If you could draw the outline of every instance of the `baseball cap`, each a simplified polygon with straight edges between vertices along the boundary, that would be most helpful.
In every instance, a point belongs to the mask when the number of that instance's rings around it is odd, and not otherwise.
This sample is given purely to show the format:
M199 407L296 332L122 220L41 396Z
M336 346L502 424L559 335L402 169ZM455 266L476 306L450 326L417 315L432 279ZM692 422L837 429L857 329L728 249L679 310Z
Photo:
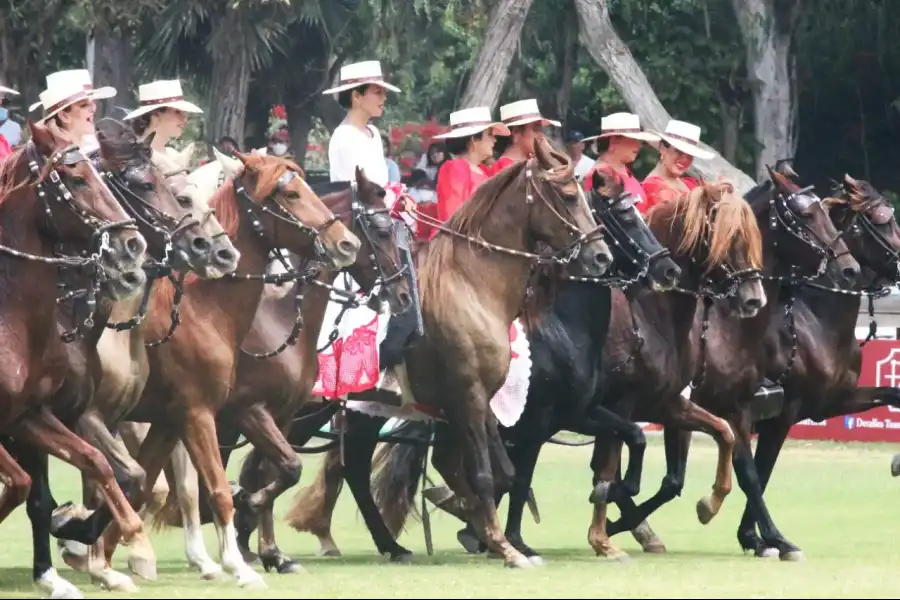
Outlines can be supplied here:
M573 130L568 133L565 138L565 143L572 143L581 142L585 137L583 133L577 130Z

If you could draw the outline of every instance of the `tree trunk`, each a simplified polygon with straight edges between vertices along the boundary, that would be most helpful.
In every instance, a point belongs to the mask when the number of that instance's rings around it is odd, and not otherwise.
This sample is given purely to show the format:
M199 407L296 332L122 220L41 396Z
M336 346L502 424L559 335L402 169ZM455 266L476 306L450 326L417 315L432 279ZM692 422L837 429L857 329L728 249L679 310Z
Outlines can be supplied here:
M723 158L727 161L733 164L737 161L737 153L739 141L739 136L742 123L741 107L730 103L719 93L718 97L721 127L721 153Z
M556 95L556 105L558 118L565 127L572 91L578 47L578 17L571 2L566 8L563 19L564 31L562 50L559 55L560 63L560 86Z
M670 117L640 67L612 25L606 0L575 0L579 17L581 38L591 56L606 73L633 112L640 116L645 127L663 131ZM732 182L740 193L745 193L756 184L753 179L717 155L707 161L696 160L691 170L705 179L714 181L722 177Z
M251 71L250 58L245 49L239 44L235 44L216 56L213 67L207 105L205 134L208 141L214 144L223 136L227 135L239 141L240 145L244 146L244 129Z
M533 0L500 0L490 16L481 49L458 108L468 108L478 106L488 106L493 110L498 101L506 79L508 70L519 42L522 29Z
M88 41L89 45L93 45L92 52L93 60L89 60L93 85L98 88L107 85L116 88L118 94L113 98L100 102L99 113L103 116L112 116L120 119L125 115L113 109L116 105L130 110L136 107L136 103L134 99L134 86L132 80L132 48L127 37L123 34L114 29L108 29L104 27L94 30Z
M766 165L773 165L779 159L793 157L796 147L796 106L794 90L796 73L796 65L791 49L792 40L797 11L797 2L778 2L774 0L732 0L744 41L748 78L753 96L755 137L760 146L756 162L757 176L766 174Z

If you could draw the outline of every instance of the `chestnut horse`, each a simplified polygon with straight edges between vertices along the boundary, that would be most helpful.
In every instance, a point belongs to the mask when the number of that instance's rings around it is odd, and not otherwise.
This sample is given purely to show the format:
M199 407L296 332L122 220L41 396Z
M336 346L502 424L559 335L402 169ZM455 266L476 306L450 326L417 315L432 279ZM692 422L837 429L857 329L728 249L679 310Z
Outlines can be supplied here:
M0 252L5 282L0 293L0 312L3 316L4 358L0 366L0 432L41 453L47 452L76 467L97 484L127 542L137 542L145 537L142 523L117 484L107 459L63 424L51 411L54 397L64 383L68 369L67 351L57 329L56 314L57 269L61 266L81 270L90 280L89 290L106 294L118 301L140 294L146 279L142 267L146 242L88 159L74 146L63 146L45 127L28 123L32 139L0 164L0 221L3 225ZM0 468L8 479L0 500L0 522L29 496L30 479L4 450ZM86 257L50 257L58 242L85 251Z
M181 304L181 324L164 344L151 348L148 353L151 373L139 403L128 419L152 424L137 459L147 474L144 489L134 489L130 497L136 507L141 507L178 441L183 441L210 494L214 510L223 568L238 579L239 586L263 584L261 577L244 562L237 547L233 519L233 501L218 447L215 418L233 386L240 345L250 328L261 297L263 283L261 273L266 267L266 257L272 250L283 247L305 256L311 253L337 269L353 263L361 242L333 215L303 180L301 169L292 161L272 156L239 154L240 171L227 173L229 179L216 193L210 203L241 256L240 273L217 280L185 280ZM147 325L147 336L159 340L168 334L175 289L165 281L153 294ZM106 558L110 562L120 534L114 522L103 535ZM106 516L97 511L99 521Z
M834 226L820 199L808 188L801 188L780 171L787 172L781 163L769 171L770 180L751 190L746 197L755 214L763 236L764 278L768 304L755 318L735 320L720 302L704 303L695 314L694 327L699 332L701 357L699 368L691 387L691 400L729 423L735 435L734 470L767 545L778 549L783 559L797 559L802 555L777 529L765 505L750 446L754 396L769 368L769 356L766 351L765 338L781 303L783 286L811 280L826 273L833 281L848 284L856 279L861 269ZM619 521L607 525L610 535L641 526L644 530L639 540L648 552L665 549L649 527L642 523L652 511L679 494L683 485L690 434L667 426L664 435L667 460L667 473L657 494L637 507L630 497L613 498L623 512ZM659 399L646 397L635 409L635 420L658 421L651 409ZM618 456L606 463L606 476L615 476L618 465ZM715 516L698 505L698 516L704 524ZM599 453L608 440L596 439L594 460L605 455Z
M517 471L510 499L507 535L525 555L540 561L539 555L523 542L521 535L521 521L541 445L562 429L593 436L614 435L629 444L629 464L624 477L616 487L596 474L592 501L602 509L604 497L633 496L638 494L645 439L640 427L626 419L627 427L617 423L640 399L659 399L652 411L666 424L709 433L719 445L719 461L712 495L701 500L707 511L716 512L730 489L733 436L728 425L678 393L688 385L698 365L697 346L691 342L692 321L700 298L712 293L721 293L732 316L741 319L753 317L767 302L759 277L762 260L761 234L749 205L726 183L702 185L677 200L654 206L648 214L649 229L674 257L682 277L674 291L638 289L613 291L609 331L600 331L578 344L580 330L586 332L597 303L586 298L610 293L595 285L581 292L586 296L580 311L562 315L562 322L546 321L530 333L536 366L525 414L512 430L500 430ZM596 554L613 559L620 555L602 528L594 526L587 537ZM597 365L594 369L577 369L585 348L596 348ZM474 531L469 527L457 536L471 550ZM586 397L594 400L574 407L570 398Z
M280 431L289 428L297 411L310 400L318 369L317 343L336 271L324 271L312 283L294 282L291 294L264 299L260 304L251 330L246 337L238 364L235 385L217 420L223 460L226 465L240 433L254 446L248 462L264 461L264 471L247 493L239 493L235 505L238 540L243 552L251 529L241 523L260 521L259 556L266 571L275 568L281 573L295 572L300 566L281 552L275 542L273 510L274 499L299 480L301 465L296 453ZM381 288L378 298L386 299L392 310L399 315L411 305L408 281L403 275L393 232L393 224L383 200L386 192L357 170L354 185L347 181L311 186L322 200L363 242L364 246L355 263L346 270L368 295L377 283ZM200 502L194 475L183 458L173 457L174 480L185 534L188 562L208 578L219 568L206 554L200 529L202 511L204 523L209 521L208 502ZM263 360L251 354L269 348L280 349L278 353ZM175 522L171 515L161 514L158 523ZM295 344L287 345L282 343L287 335L296 336ZM296 331L297 322L302 322L302 330Z

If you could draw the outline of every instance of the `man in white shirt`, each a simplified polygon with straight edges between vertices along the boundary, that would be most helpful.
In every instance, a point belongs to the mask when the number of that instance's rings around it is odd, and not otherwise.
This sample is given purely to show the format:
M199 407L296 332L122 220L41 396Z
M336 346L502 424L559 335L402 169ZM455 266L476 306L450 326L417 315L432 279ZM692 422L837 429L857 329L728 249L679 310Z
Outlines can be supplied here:
M579 131L570 131L565 139L567 152L575 165L574 174L577 180L581 181L587 174L593 166L595 161L584 154L584 135Z
M0 86L0 134L3 134L10 146L14 147L21 143L21 126L10 118L10 113L9 109L11 103L4 90L8 89Z

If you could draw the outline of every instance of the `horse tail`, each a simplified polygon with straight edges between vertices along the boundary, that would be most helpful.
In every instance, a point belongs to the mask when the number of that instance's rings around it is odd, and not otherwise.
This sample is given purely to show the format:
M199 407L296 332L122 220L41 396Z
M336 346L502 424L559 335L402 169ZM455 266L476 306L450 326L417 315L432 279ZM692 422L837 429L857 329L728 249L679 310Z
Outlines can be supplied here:
M319 536L327 536L330 532L331 518L335 502L343 486L343 465L341 464L340 447L338 446L327 451L320 469L313 485L300 489L295 496L293 505L285 515L285 520L291 527L300 532L309 532Z
M430 442L431 426L428 422L410 421L397 428L393 433L415 438L419 443L402 442L384 445L376 454L373 460L373 472L377 472L372 481L373 498L390 532L396 538L403 529L411 511L416 521L421 517L415 507L414 500L425 466L425 455Z

